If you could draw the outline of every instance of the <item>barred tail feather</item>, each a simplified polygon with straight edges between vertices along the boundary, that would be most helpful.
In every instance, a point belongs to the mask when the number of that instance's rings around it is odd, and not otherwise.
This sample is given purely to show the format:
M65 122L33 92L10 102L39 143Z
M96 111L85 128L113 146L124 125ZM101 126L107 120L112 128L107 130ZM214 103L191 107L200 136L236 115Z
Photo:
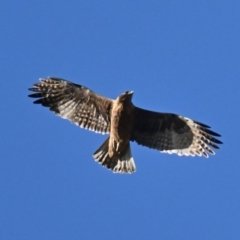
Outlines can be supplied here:
M105 167L112 170L113 172L118 173L131 173L136 171L136 167L131 153L130 144L129 145L127 148L127 149L123 156L110 158L108 153L108 149L109 137L96 151L93 155L94 159Z

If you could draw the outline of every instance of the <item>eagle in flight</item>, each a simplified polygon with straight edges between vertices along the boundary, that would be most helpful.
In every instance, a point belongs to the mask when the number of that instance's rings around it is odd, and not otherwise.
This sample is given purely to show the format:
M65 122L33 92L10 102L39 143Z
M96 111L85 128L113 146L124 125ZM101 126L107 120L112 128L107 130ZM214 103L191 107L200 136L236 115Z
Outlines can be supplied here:
M56 114L63 118L67 119L79 126L96 132L109 135L105 142L97 149L93 155L94 159L101 164L114 172L121 173L131 173L136 171L136 166L131 152L130 141L134 141L141 145L164 152L172 154L173 153L180 155L193 156L197 155L206 157L210 154L215 154L211 147L218 149L217 144L223 143L216 138L221 136L218 133L211 131L207 125L176 114L155 112L136 107L132 102L133 91L127 91L118 96L116 100L110 99L102 96L81 85L79 85L63 79L52 77L40 78L40 83L36 83L29 91L35 92L28 97L39 98L34 103L47 107Z

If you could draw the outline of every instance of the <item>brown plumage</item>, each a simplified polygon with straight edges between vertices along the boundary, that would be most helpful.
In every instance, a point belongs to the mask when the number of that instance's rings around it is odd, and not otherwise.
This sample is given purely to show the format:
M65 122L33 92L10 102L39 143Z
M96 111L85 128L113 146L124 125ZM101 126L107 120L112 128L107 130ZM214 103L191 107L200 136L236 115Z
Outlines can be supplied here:
M126 173L130 173L136 171L136 167L131 152L130 145L130 141L135 141L141 145L168 153L175 153L179 155L194 156L196 155L208 157L208 154L215 154L211 147L218 149L217 144L223 143L214 137L220 137L220 135L210 130L209 126L175 114L167 113L161 113L145 110L137 107L133 105L132 101L133 92L126 91L115 100L110 99L99 95L84 86L73 83L59 78L49 77L40 79L40 83L34 84L34 87L28 90L35 92L28 97L39 98L34 103L49 107L51 111L63 118L67 119L79 126L99 133L105 134L109 133L111 135L106 140L93 155L96 161L115 172Z

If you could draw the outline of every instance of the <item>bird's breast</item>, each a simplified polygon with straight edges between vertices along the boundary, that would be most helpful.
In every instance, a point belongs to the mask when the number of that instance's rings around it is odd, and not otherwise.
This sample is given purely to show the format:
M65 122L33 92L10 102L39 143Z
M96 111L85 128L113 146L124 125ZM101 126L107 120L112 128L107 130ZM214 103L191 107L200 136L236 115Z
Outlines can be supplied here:
M120 104L119 105L113 106L111 117L110 139L109 144L109 151L112 153L109 155L114 155L118 154L119 155L128 145L130 140L133 124L133 110L131 106L124 106Z

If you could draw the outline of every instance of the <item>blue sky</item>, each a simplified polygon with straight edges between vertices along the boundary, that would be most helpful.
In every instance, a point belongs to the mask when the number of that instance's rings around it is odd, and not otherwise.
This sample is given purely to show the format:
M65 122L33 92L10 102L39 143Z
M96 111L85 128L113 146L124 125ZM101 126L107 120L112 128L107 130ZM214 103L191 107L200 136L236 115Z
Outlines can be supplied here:
M2 1L0 12L0 26L1 42L0 46L1 78L0 94L1 98L0 179L0 239L8 240L45 239L194 239L240 239L240 150L238 144L240 110L239 109L240 71L240 1L225 1L105 1L10 1ZM223 144L217 154L208 159L196 157L181 157L165 154L131 143L132 151L137 167L137 172L131 175L115 175L93 161L92 154L100 145L106 137L79 128L56 116L43 107L33 105L27 89L41 77L58 76L86 86L95 91L110 98L115 98L121 93L127 90L134 90L133 103L138 106L156 111L176 113L210 125L213 130L222 134Z

